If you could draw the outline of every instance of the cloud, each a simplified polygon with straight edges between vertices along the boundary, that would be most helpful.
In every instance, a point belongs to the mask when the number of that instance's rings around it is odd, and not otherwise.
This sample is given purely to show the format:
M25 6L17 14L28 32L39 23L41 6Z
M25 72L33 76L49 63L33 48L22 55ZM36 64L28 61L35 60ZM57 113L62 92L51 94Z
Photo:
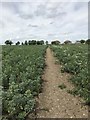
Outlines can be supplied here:
M0 43L5 43L3 42L7 39L12 39L14 43L15 42L18 40L22 41L30 39L41 39L48 40L49 42L54 39L59 39L63 42L66 39L70 39L73 41L75 41L77 39L87 39L88 35L88 3L86 2L49 2L46 0L45 1L45 2L4 2L0 3L0 6L2 6L2 9L0 9Z
M39 5L38 5L36 10L35 13L36 16L45 16L47 12L47 7L45 3L45 5L41 4Z
M37 25L32 25L30 24L27 26L31 27L35 27L35 28L39 26Z

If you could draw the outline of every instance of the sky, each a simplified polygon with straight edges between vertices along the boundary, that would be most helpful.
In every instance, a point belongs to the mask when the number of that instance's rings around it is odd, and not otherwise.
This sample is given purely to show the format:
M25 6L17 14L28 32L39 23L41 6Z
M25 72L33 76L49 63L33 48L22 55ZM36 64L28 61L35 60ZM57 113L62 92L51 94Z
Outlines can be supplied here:
M18 1L13 2L9 0L9 1L2 0L2 2L0 2L0 44L4 44L5 40L9 39L13 41L15 44L17 41L21 41L22 42L26 40L44 40L44 41L48 40L49 42L49 43L54 40L59 40L62 42L64 42L66 40L70 40L73 42L77 41L75 40L88 39L88 1L86 2L81 2L74 1L76 2L71 1L67 2L68 1L62 2L57 0L53 2L52 0L46 0L35 2L35 0L31 1L21 0L23 1L16 2Z

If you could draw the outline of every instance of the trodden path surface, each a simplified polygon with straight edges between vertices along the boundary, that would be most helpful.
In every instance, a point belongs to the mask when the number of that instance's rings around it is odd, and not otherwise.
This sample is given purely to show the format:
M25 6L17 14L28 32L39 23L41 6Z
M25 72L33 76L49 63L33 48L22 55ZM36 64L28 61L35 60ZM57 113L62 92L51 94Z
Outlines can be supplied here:
M44 72L43 79L44 80L43 85L43 92L39 94L38 103L37 114L37 118L87 118L88 116L88 108L82 104L83 102L83 100L81 98L77 97L75 97L67 92L67 90L69 90L73 88L74 87L68 80L70 76L69 74L65 73L61 73L60 68L61 66L55 63L56 61L56 59L53 54L49 47L48 49L47 47L46 58L46 68ZM60 89L58 86L63 83L67 86L66 87L65 89Z

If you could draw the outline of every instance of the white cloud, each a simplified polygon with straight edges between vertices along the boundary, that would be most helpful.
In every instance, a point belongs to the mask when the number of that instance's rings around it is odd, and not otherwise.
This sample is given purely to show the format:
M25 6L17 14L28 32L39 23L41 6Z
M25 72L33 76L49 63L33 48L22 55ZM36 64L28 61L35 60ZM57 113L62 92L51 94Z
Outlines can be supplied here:
M27 39L44 39L50 41L54 39L60 39L62 42L66 39L70 39L73 41L77 40L78 39L87 39L88 35L88 3L86 2L52 2L48 2L47 0L44 2L4 2L0 3L0 7L1 5L2 9L0 9L0 32L0 45L1 43L1 39L3 44L6 39L11 39L15 42L18 40L22 41Z

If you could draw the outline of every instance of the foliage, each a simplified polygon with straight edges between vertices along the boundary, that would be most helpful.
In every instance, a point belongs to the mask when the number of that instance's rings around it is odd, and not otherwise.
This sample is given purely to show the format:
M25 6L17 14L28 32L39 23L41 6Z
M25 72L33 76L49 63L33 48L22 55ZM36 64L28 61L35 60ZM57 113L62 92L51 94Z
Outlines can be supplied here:
M37 43L35 44L39 45L43 45L44 43L44 41L42 39L41 41L37 41Z
M80 40L80 41L82 44L85 43L85 40Z
M45 45L48 45L48 41L44 42L47 44Z
M20 44L19 40L17 43L16 41L16 45L20 45Z
M27 39L25 42L25 45L28 45Z
M86 44L90 44L90 39L88 39L87 41L86 39Z
M73 81L71 82L75 84L76 88L76 90L74 90L74 94L75 93L79 95L85 99L86 101L86 102L90 103L90 85L89 80L88 65L88 46L85 44L71 44L73 45L69 45L53 46L51 47L55 54L55 55L59 60L59 61L62 65L63 66L62 69L63 72L67 72L71 74L72 74L72 78L69 80Z
M12 45L14 43L10 40L6 40L5 43L7 45Z
M44 58L46 47L46 46L9 46L3 46L3 48L2 55L3 53L2 62L2 74L3 78L2 79L3 91L2 95L3 109L3 116L8 115L7 118L9 120L9 119L13 120L24 120L27 113L32 112L33 112L36 103L35 100L35 96L37 96L41 89L41 84L42 82L41 77L45 64Z
M33 41L28 41L28 44L31 45L36 45L36 40L31 40Z
M66 40L65 42L64 40L64 44L69 44L73 43L69 40Z
M56 40L54 41L52 41L51 44L54 45L59 45L60 43L60 41Z

